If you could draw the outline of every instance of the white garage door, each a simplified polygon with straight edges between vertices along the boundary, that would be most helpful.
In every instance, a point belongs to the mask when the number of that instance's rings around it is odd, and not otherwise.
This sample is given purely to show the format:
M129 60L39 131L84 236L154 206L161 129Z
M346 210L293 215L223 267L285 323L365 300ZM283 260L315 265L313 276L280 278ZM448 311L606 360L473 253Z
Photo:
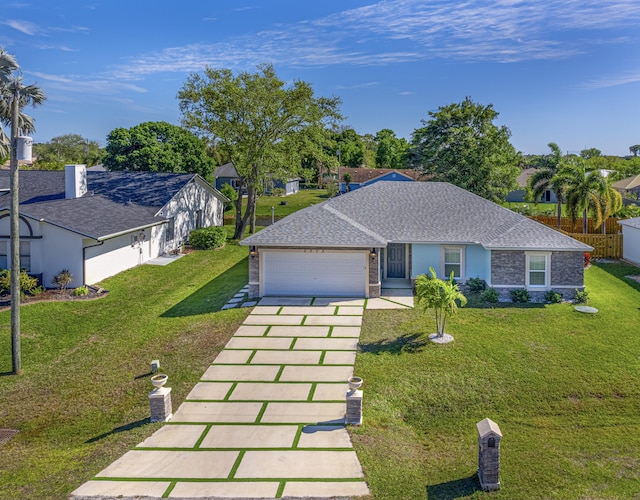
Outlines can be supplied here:
M261 251L262 285L262 295L269 296L319 296L342 297L365 297L368 276L367 271L367 252L324 252L284 251Z

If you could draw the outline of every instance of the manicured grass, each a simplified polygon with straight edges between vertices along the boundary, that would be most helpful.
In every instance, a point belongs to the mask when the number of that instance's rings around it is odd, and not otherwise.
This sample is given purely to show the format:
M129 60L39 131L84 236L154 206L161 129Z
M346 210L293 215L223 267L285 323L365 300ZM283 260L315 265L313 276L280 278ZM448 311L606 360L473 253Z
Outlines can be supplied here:
M0 499L21 499L66 498L70 492L155 431L161 424L149 424L150 361L160 359L161 371L169 375L174 411L184 399L248 313L247 309L219 310L247 281L247 249L231 241L222 250L194 252L165 267L145 265L123 273L101 284L110 294L96 301L34 304L21 308L23 376L8 375L11 369L10 312L0 312L0 427L21 431L8 443L0 446Z
M586 270L586 283L591 305L601 310L597 315L580 314L569 304L508 308L465 308L448 324L447 331L456 337L451 345L433 345L425 337L434 331L433 319L418 311L368 311L365 316L355 374L364 377L364 426L352 430L352 439L375 499L432 499L486 498L477 481L477 423L487 416L497 422L503 432L501 470L502 489L491 497L508 499L581 498L615 499L636 498L640 492L640 356L640 284L623 277L640 273L638 268L621 264L602 264Z
M327 191L318 189L306 189L292 195L279 197L273 196L262 196L258 198L256 209L256 216L261 217L271 217L271 207L274 207L274 212L276 217L283 217L314 204L327 200ZM226 218L235 216L235 208L224 213ZM246 207L246 199L245 197L243 207ZM286 205L281 205L281 202L286 202Z

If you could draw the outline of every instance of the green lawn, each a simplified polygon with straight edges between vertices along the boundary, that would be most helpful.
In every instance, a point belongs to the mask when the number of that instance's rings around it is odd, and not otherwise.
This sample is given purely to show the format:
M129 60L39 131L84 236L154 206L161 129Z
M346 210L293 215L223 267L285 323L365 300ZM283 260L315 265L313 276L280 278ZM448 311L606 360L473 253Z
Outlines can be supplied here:
M638 268L621 264L602 264L585 271L591 305L601 309L597 316L577 313L570 304L508 308L465 308L448 324L447 331L455 336L455 343L443 346L430 343L425 337L434 331L433 319L417 311L368 311L365 315L355 373L364 378L364 425L352 431L353 441L371 489L376 499L418 499L484 498L476 479L477 459L477 422L488 416L498 423L503 433L501 470L502 490L491 498L518 499L560 498L565 499L613 499L638 498L640 490L640 284L623 277L640 273Z
M256 209L256 216L260 216L271 217L271 207L274 207L275 216L281 218L301 209L321 202L327 200L327 191L318 189L305 189L291 195L279 197L271 196L262 196L258 198ZM226 218L235 217L235 208L224 213ZM246 207L246 197L243 201L243 211ZM287 205L281 205L282 201Z
M23 499L66 498L69 493L156 430L162 424L149 424L148 394L152 388L148 373L151 360L160 359L161 371L168 373L174 409L180 404L247 314L247 309L219 310L247 281L247 249L232 242L221 250L194 252L165 267L144 265L121 274L101 284L111 292L107 297L95 301L32 304L21 308L23 376L11 376L10 312L0 312L0 428L19 429L19 433L8 443L0 446L0 499Z

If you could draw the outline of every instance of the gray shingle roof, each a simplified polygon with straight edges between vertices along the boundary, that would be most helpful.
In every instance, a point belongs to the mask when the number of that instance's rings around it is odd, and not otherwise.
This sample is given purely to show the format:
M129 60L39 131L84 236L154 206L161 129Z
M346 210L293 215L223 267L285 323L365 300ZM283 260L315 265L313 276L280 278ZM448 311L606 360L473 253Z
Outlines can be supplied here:
M634 218L626 219L618 221L618 224L625 226L636 228L640 229L640 217L636 217Z
M244 245L305 246L378 246L373 241L405 243L422 243L479 244L490 249L529 249L590 251L591 247L525 217L448 183L430 182L412 183L391 181L367 186L296 213L244 240Z
M87 195L76 199L65 199L65 171L47 171L25 170L19 172L20 186L20 212L26 216L53 224L92 238L98 239L130 230L162 223L166 219L156 215L180 190L195 178L195 174L152 173L148 172L113 172L87 171ZM0 209L8 208L10 203L10 193L0 191ZM9 171L3 170L0 174L0 188L9 186Z

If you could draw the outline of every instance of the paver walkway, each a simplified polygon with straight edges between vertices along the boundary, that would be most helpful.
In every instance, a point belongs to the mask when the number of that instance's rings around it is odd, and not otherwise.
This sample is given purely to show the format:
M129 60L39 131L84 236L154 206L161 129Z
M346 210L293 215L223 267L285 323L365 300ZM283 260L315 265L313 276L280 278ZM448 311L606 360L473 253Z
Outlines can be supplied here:
M191 498L355 497L370 494L344 424L346 379L352 376L365 299L264 298L254 309L166 425L72 493L72 499L101 496ZM406 297L367 300L367 308L408 307L409 303Z

